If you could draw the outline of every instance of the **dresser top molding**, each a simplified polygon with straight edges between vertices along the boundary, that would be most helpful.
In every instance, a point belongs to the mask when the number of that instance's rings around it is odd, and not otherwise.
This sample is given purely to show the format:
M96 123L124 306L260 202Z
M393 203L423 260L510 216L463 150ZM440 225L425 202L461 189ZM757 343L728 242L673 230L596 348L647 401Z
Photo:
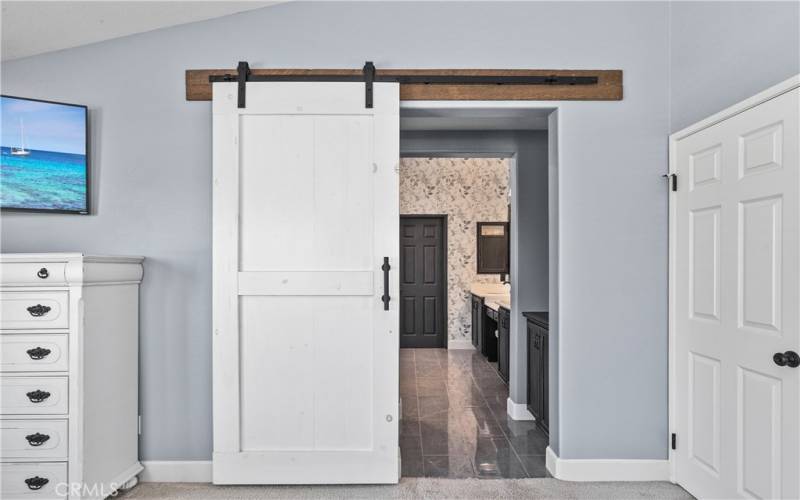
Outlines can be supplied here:
M6 288L24 286L98 286L140 283L143 277L143 265L144 257L136 256L112 256L90 255L79 253L0 253L0 285ZM46 270L45 276L36 276L39 265Z
M0 256L0 263L29 262L59 262L82 261L86 263L141 263L145 260L143 256L122 256L100 255L94 255L79 253L2 253Z

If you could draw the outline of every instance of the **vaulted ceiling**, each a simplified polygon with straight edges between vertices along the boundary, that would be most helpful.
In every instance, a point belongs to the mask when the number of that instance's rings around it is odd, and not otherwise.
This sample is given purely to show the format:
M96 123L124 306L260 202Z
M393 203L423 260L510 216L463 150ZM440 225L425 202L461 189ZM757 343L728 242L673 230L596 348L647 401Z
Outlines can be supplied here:
M209 19L260 8L282 2L278 1L196 1L192 0L150 1L11 1L3 0L1 4L2 43L0 53L3 60L15 59L102 41L171 26Z

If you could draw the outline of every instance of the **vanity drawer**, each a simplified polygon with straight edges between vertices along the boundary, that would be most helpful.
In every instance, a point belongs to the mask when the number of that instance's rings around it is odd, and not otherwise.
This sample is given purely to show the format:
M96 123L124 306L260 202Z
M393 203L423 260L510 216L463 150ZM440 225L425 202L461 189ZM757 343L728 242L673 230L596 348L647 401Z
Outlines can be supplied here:
M67 376L59 377L39 377L3 376L0 382L0 414L9 415L29 414L34 415L64 415L68 413L68 380Z
M0 489L0 497L5 500L28 499L63 499L68 480L66 463L40 462L42 463L6 463L0 464L0 475L2 479Z
M0 456L3 460L38 459L68 459L68 420L36 420L0 420Z
M34 292L0 292L0 328L5 329L68 329L68 291L56 291L50 292L36 291Z
M25 372L34 371L68 371L68 334L8 334L0 336L0 371L6 372L15 371Z
M0 283L4 286L51 286L66 285L66 280L65 273L66 267L66 263L62 262L22 262L18 263L5 263L0 266Z

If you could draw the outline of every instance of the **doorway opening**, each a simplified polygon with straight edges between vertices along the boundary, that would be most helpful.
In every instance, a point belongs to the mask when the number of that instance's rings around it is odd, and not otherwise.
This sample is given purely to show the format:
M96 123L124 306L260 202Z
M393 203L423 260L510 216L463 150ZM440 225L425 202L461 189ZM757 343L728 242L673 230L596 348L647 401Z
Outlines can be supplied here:
M543 372L528 368L527 320L522 313L549 312L548 116L554 109L471 108L463 103L407 102L401 108L400 215L400 393L402 412L400 439L402 475L407 477L492 478L548 477L544 458L550 437L529 411L529 380L534 372L536 384L542 384ZM429 286L440 277L434 265L446 266L445 308L436 307L442 291ZM443 238L436 235L441 220Z

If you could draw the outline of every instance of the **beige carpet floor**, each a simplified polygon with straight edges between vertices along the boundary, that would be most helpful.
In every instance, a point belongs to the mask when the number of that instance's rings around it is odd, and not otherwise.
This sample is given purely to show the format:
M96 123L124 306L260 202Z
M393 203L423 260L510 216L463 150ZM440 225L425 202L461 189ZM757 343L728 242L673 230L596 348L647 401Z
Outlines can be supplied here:
M667 482L623 482L585 483L567 482L551 479L459 479L403 478L398 485L328 486L218 486L202 483L141 483L134 488L116 497L126 499L278 499L593 499L689 499L694 498L680 487Z

